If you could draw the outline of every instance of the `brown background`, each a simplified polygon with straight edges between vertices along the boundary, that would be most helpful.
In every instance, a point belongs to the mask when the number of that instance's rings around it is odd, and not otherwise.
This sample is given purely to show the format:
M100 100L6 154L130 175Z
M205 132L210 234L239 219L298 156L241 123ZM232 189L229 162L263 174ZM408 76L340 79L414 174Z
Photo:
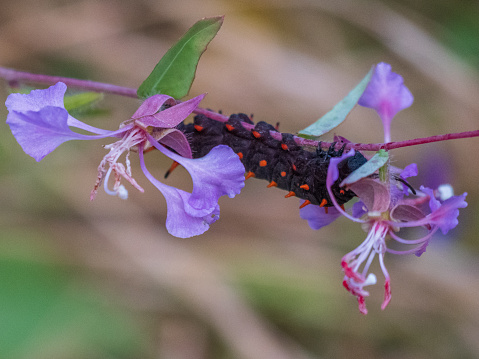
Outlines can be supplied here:
M81 318L63 327L45 324L39 332L18 333L18 350L0 352L0 357L16 358L316 358L479 358L478 205L477 181L479 170L477 138L393 151L393 164L402 167L413 161L419 164L420 177L411 181L416 187L451 182L458 193L468 192L469 207L461 211L459 227L445 236L437 235L423 257L385 255L392 282L393 297L388 309L381 312L382 276L368 299L369 316L360 316L355 300L341 286L340 258L364 240L365 232L345 219L319 231L313 231L298 217L298 199L283 199L284 192L266 188L266 182L251 180L237 199L221 199L221 219L203 236L184 240L170 237L164 229L166 211L163 197L142 175L136 160L132 164L145 194L130 189L130 199L125 202L101 192L92 204L88 198L96 176L96 168L104 153L101 141L66 143L39 164L22 152L5 125L0 134L0 258L30 262L58 266L76 289L100 293L102 304L127 318L122 330L138 339L133 347L116 351L108 350L103 338L118 329L105 325L105 335L80 336L80 328L90 328ZM479 55L467 43L476 44L479 38L469 19L479 15L476 2L404 1L400 2L287 0L219 1L26 0L2 1L0 16L0 65L27 71L91 79L137 88L167 49L199 18L226 14L223 27L202 58L190 96L208 92L202 106L229 113L244 112L274 124L279 121L281 131L297 132L324 114L362 78L373 64L382 61L391 63L416 98L412 107L398 114L392 125L392 139L399 140L477 129L479 116ZM382 138L382 125L373 111L358 107L336 132L356 142L379 142ZM107 95L99 107L110 112L86 120L96 127L114 129L134 112L140 102ZM18 320L6 289L0 340L5 339ZM156 154L148 157L148 167L160 178L170 163ZM167 183L191 186L185 172L179 168ZM46 317L58 315L58 307L52 305ZM37 327L34 314L24 321ZM18 280L19 289L30 285ZM4 86L2 99L9 94Z

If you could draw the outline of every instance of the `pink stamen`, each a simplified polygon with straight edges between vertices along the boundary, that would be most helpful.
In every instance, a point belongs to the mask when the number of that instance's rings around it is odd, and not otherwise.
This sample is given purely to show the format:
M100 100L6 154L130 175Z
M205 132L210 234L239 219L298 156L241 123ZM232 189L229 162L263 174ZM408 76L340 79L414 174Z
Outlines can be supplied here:
M345 276L351 279L352 279L359 284L364 282L365 280L365 278L355 271L349 267L348 263L347 263L344 261L342 261L341 265L342 265Z
M359 310L361 314L366 315L367 315L368 311L365 304L365 298L362 296L358 296L357 298L358 302Z
M384 301L383 302L381 306L381 309L384 310L389 303L391 299L391 293L390 282L390 278L386 279L384 287L385 287Z

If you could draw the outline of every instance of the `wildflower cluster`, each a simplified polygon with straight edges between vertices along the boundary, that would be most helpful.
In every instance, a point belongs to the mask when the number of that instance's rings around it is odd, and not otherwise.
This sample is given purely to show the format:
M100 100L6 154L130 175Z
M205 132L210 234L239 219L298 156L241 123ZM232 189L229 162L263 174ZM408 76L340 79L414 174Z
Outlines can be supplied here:
M327 187L335 207L327 212L317 206L307 206L300 210L301 217L307 220L311 228L319 229L329 224L342 215L362 225L368 233L365 240L355 249L344 256L341 263L344 274L343 286L352 294L357 297L360 313L367 314L365 299L369 294L365 287L377 283L376 275L369 273L369 267L377 254L385 281L385 291L382 309L387 306L391 298L391 290L390 277L384 262L385 253L402 254L414 253L418 256L424 253L431 238L438 229L444 234L458 225L459 208L467 207L465 200L467 193L455 197L449 185L436 190L421 186L419 191L414 191L407 185L406 178L417 175L417 164L408 165L403 171L391 168L387 162L379 171L379 175L365 177L347 185L360 199L354 204L349 213L337 204L330 187L338 178L338 164L355 154L353 149L339 158L331 159L327 177ZM390 122L396 113L412 104L413 99L401 76L392 72L390 65L381 63L376 66L372 79L359 101L360 105L375 109L383 122L385 131L385 142L390 141ZM415 239L405 239L396 234L404 227L423 227L426 233L423 237ZM393 250L387 246L388 239L410 247L404 251Z
M111 137L118 141L104 147L110 152L105 155L98 168L98 176L91 194L91 200L95 198L99 186L103 182L105 192L126 199L129 193L121 182L122 178L143 193L142 188L133 177L129 159L130 151L138 152L141 167L145 175L166 198L168 214L165 227L172 235L183 238L203 234L219 217L218 198L226 194L231 198L238 194L244 185L244 167L236 154L227 146L217 146L202 158L193 159L188 141L182 132L175 127L185 119L198 105L204 94L179 104L171 97L166 95L155 95L145 100L129 120L122 122L118 130L112 131L95 128L72 117L65 108L63 99L67 86L60 82L44 90L35 90L28 94L12 94L7 98L6 105L9 112L7 120L13 134L24 151L39 162L61 144L70 140L90 140ZM192 176L194 190L190 193L162 183L152 176L145 166L144 151L153 147L183 166ZM86 135L72 131L71 127L87 131L95 135ZM109 189L109 180L112 173L114 177L113 188ZM125 153L125 164L119 162L120 157Z
M227 194L231 199L242 190L245 178L241 150L237 154L228 146L218 145L202 158L195 158L188 140L180 128L187 128L181 123L193 112L201 114L210 120L205 126L189 125L195 131L214 135L225 130L234 145L274 138L268 146L248 147L250 151L265 152L279 163L276 150L291 154L289 144L280 141L287 139L304 152L302 145L319 144L306 139L261 128L269 135L264 137L249 123L236 123L233 127L225 116L198 108L204 94L183 102L173 99L186 97L194 78L196 66L201 55L222 24L223 17L200 19L165 55L138 89L121 88L116 86L71 79L64 79L79 88L110 92L145 99L137 111L114 131L95 128L72 117L65 108L64 99L67 87L62 81L44 90L35 90L28 94L11 94L6 101L8 111L7 122L16 140L27 154L40 161L63 143L72 140L90 140L111 137L117 141L103 147L109 151L99 164L97 178L90 196L93 201L102 183L106 193L126 199L129 193L122 182L126 181L140 192L145 191L134 178L129 159L132 151L138 153L141 168L145 176L165 197L167 204L166 228L172 235L184 238L202 234L219 218L219 198ZM362 226L368 234L362 244L342 258L341 264L344 275L343 286L358 299L360 313L367 314L365 299L369 294L366 287L377 283L376 275L369 270L376 254L385 280L385 291L382 309L387 306L391 298L390 277L384 262L386 253L401 254L415 253L418 257L424 252L433 235L439 230L444 234L458 225L459 208L466 207L466 193L455 197L451 187L447 185L434 190L423 186L415 191L407 182L407 178L417 175L417 165L411 164L402 170L390 166L389 155L384 149L392 148L391 137L391 122L398 112L412 105L413 96L404 84L401 76L391 71L391 65L380 63L337 105L317 122L298 133L304 136L320 136L341 123L356 104L374 109L382 120L385 144L379 145L382 149L366 163L353 164L354 145L343 139L347 144L337 152L333 142L328 152L321 152L320 178L315 185L321 196L321 206L317 206L306 200L300 207L300 215L314 229L319 229L344 216ZM155 149L185 168L192 177L193 189L190 193L158 181L145 166L145 153ZM282 188L290 191L285 197L297 195L291 188L298 173L293 155L289 155L282 160L289 170L278 171L278 178L285 178ZM29 80L43 82L48 76L28 74L0 67L0 76L10 81ZM333 185L343 194L348 189L360 199L346 211L343 205L339 205L332 189ZM425 234L421 238L407 239L398 234L404 227L421 227ZM454 138L479 137L479 130L434 137L434 141ZM343 161L348 161L349 172L338 180ZM198 141L204 153L219 141L209 143ZM294 183L300 190L309 191L310 186L304 183ZM401 251L391 247L392 241L408 247ZM262 159L255 162L260 169L268 165L268 161ZM329 164L324 190L324 173L329 160ZM378 151L368 146L356 149ZM89 135L77 132L72 129L87 131ZM270 179L270 188L278 184ZM238 135L236 124L243 132ZM220 126L215 120L226 123ZM332 203L335 207L323 207ZM48 84L56 83L50 78ZM432 137L424 141L433 142Z

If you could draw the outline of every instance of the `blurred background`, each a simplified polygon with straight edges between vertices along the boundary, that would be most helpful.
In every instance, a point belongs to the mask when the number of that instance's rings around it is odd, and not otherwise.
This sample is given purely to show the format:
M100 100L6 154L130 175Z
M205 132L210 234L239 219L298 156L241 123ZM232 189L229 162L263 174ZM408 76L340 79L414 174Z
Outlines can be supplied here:
M479 144L477 139L452 141L393 151L395 166L418 162L420 175L410 181L416 187L450 182L458 194L467 191L469 206L460 212L460 226L445 236L436 236L422 257L385 255L392 282L393 299L385 311L379 310L383 297L382 276L367 300L369 315L361 316L355 299L342 288L341 257L361 243L366 235L359 227L343 219L320 231L313 231L298 215L298 199L284 199L284 191L266 188L266 181L249 180L239 197L221 200L221 219L204 235L189 239L172 238L165 230L166 207L163 197L143 176L135 159L132 167L146 193L131 191L128 202L99 193L94 203L88 200L107 141L67 142L39 164L23 153L4 123L0 135L0 358L171 358L175 359L258 358L479 358L478 206ZM4 0L0 6L0 65L32 72L89 79L137 88L168 48L199 18L225 14L225 24L202 57L190 97L209 92L201 106L229 113L244 112L274 124L279 121L281 131L294 133L312 123L345 96L376 62L389 61L415 96L414 105L397 116L392 125L393 141L477 129L479 121L479 5L478 1L272 0L174 0ZM358 107L335 132L355 142L381 142L382 126L374 111ZM97 127L114 129L135 111L140 101L107 95L87 122ZM153 153L147 159L150 170L161 179L170 162ZM166 183L192 186L186 172L178 168ZM9 93L4 84L0 91L3 100ZM5 119L7 110L1 107L0 114Z

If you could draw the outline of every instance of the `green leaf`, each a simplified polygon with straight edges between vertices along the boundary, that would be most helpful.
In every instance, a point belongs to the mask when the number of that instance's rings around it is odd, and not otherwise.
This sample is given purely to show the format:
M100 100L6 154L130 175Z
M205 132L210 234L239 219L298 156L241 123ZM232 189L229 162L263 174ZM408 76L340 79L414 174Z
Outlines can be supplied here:
M94 92L84 92L76 94L64 96L64 104L66 109L70 112L82 108L89 107L93 104L99 101L103 98L103 94Z
M327 113L317 121L299 132L299 136L307 138L313 138L318 137L330 131L343 122L355 106L366 88L372 75L372 68L368 73L354 89L344 98L337 104L336 104L332 110Z
M368 161L363 165L356 170L351 173L346 179L344 179L340 185L340 187L350 184L354 183L361 179L369 176L384 165L388 160L389 156L387 151L381 149Z
M187 95L194 79L197 66L200 58L209 43L215 36L219 30L223 22L223 16L203 19L194 24L180 40L172 47L167 52L161 59L148 77L141 85L138 89L137 93L139 98L147 98L157 94L166 94L178 99Z

